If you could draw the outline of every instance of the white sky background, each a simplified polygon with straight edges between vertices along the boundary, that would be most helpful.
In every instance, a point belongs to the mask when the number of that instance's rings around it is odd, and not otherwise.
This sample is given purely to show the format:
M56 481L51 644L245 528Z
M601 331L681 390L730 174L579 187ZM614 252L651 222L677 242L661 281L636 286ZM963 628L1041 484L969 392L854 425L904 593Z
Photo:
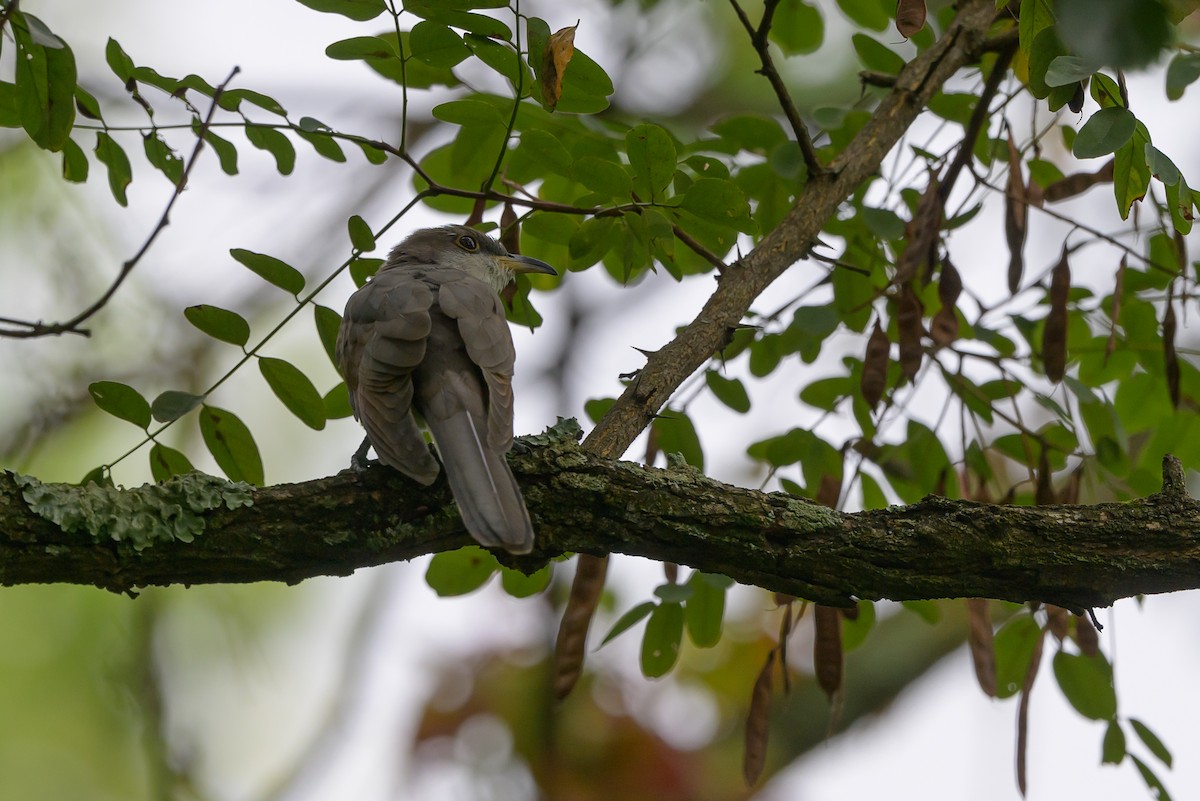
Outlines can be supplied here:
M251 798L273 760L284 765L317 711L290 699L328 688L342 628L374 576L394 581L389 612L379 624L381 647L371 651L348 748L338 749L334 773L295 798L391 798L390 761L404 752L409 732L394 725L393 712L412 708L429 680L415 655L435 647L457 652L483 629L519 641L538 640L555 624L491 588L467 600L439 601L423 585L420 566L394 566L347 580L312 582L301 596L313 610L304 628L279 633L279 644L264 644L254 667L211 677L194 710L181 698L174 715L181 729L214 734L202 747L220 798ZM226 254L231 246L271 253L300 268L313 284L347 254L345 219L356 212L378 226L412 194L407 172L366 167L356 150L345 148L354 170L322 160L297 141L298 161L292 177L280 179L269 154L239 145L240 176L225 177L209 152L136 278L170 307L140 322L148 345L184 324L181 309L196 302L232 306L257 283ZM217 83L235 63L243 69L236 84L272 94L297 118L311 115L342 129L368 133L395 116L398 92L357 62L334 62L322 56L326 44L375 30L286 0L210 0L201 4L123 0L93 6L73 0L27 0L24 4L72 44L84 75L105 75L102 33L117 38L137 63L176 77L194 71ZM965 652L934 669L877 722L829 743L763 790L762 799L820 801L844 798L1008 799L1017 797L1012 773L1016 702L989 702L978 690ZM1191 676L1200 660L1193 594L1150 598L1143 613L1129 600L1102 614L1104 650L1115 658L1121 714L1142 719L1174 750L1176 768L1157 770L1177 799L1200 797L1200 744L1194 732L1200 701ZM678 284L659 277L659 293L642 302L597 271L569 276L583 298L610 306L573 384L593 397L620 391L616 376L641 364L633 346L655 349L691 318L713 287L709 277ZM1149 797L1131 765L1098 767L1102 726L1084 721L1067 707L1048 670L1048 660L1034 693L1031 721L1030 798L1135 799ZM362 434L347 420L313 433L285 413L247 368L213 400L240 414L258 437L271 483L304 480L341 470ZM781 421L770 412L822 368L820 363L748 385L756 404L747 418L707 401L693 405L713 476L752 486L758 479L744 455L744 442L806 421ZM582 417L583 395L555 400L538 380L564 330L559 296L538 298L546 323L535 335L518 329L518 432L539 431L558 415ZM138 247L170 194L170 186L128 145L135 171L128 210L115 209L98 164L82 194L94 196L107 221L114 258L95 267L110 272ZM1156 144L1190 176L1200 175L1191 125L1172 124L1190 105L1166 105L1159 74L1132 80L1135 112L1147 119ZM969 287L983 294L1003 294L1006 255L998 206L971 228L975 240L953 239L955 261ZM605 47L606 3L542 4L552 30L582 19L576 44L609 69L622 93L621 70ZM336 379L311 332L310 315L304 313L270 351L297 360L324 392ZM86 359L91 343L67 338L42 344L0 344L0 365L10 375L43 350L69 351L65 361ZM1031 276L1054 262L1065 228L1033 213L1027 263ZM659 568L623 559L616 579L632 599L649 595ZM1102 188L1058 209L1095 221L1113 219L1111 195ZM1116 259L1089 248L1074 267L1079 282L1094 262L1098 285L1110 280ZM768 309L813 280L803 264L773 287ZM454 779L423 778L420 798L467 798ZM116 422L106 427L101 459L137 441ZM366 206L344 185L349 180L376 181L391 175ZM343 275L320 300L340 310L353 285ZM413 215L381 241L381 250L433 217ZM145 478L142 455L117 478L134 484ZM245 764L244 748L274 743L254 766ZM633 651L606 653L601 658L636 667ZM114 306L115 313L137 314L144 297ZM275 312L253 323L257 337L278 318ZM240 735L226 729L232 711L261 712L237 717ZM670 93L655 96L644 87L638 99L652 106ZM914 406L915 414L931 424L939 411ZM25 369L27 394L39 386L36 371ZM162 119L173 118L166 103L155 98ZM0 241L0 261L15 258ZM119 93L115 78L103 88Z

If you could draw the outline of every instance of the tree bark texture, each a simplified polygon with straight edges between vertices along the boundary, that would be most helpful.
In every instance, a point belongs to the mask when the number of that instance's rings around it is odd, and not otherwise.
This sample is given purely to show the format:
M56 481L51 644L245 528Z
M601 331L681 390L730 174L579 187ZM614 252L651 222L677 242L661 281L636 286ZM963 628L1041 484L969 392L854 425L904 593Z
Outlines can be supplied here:
M564 552L621 553L674 562L821 603L846 605L854 598L899 600L968 597L1053 603L1076 611L1110 604L1119 598L1200 587L1200 505L1185 493L1182 468L1171 456L1164 460L1164 490L1140 501L1082 506L1004 506L929 497L914 505L846 515L782 493L766 493L722 484L688 467L657 469L588 455L568 436L545 436L512 462L534 520L538 539L532 556L497 555L505 564L531 571ZM241 485L251 505L196 512L192 541L167 538L147 544L72 524L59 525L30 507L31 492L56 493L70 486L34 484L0 472L0 584L47 583L90 584L121 593L150 585L276 581L294 583L316 575L347 575L356 569L470 545L444 480L425 489L387 467L377 466L302 483L253 489ZM140 505L144 487L110 491L126 510Z

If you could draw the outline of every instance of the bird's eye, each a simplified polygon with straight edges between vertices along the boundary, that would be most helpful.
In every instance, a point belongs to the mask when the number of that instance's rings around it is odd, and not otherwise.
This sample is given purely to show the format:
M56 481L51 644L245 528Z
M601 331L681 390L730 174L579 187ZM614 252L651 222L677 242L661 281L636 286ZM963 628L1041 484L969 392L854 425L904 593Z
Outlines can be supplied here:
M467 235L461 235L457 241L458 245L469 252L474 252L478 250L478 242L473 236Z

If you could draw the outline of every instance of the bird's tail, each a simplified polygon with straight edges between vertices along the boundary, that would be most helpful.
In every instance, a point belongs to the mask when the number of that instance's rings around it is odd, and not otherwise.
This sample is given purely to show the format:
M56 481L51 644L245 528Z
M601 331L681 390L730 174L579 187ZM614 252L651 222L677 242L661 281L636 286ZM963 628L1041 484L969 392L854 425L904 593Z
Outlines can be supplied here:
M442 460L449 483L467 530L478 542L487 547L500 547L514 554L524 554L532 551L534 535L531 522L518 485L506 461L505 454L487 446L486 429L482 433L468 412L462 411L443 420L427 420Z

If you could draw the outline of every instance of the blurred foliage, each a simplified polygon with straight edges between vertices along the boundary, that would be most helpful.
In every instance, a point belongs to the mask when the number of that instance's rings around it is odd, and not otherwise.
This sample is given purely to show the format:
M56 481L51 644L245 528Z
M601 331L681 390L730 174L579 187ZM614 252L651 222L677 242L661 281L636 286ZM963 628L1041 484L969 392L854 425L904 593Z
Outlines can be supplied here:
M779 488L833 507L874 508L928 494L1030 505L1136 498L1158 490L1160 458L1170 450L1189 467L1200 465L1200 369L1178 326L1200 274L1187 249L1197 204L1187 178L1153 137L1167 121L1140 116L1122 72L1166 58L1165 96L1179 102L1200 75L1200 62L1179 31L1194 2L1012 0L1000 3L989 46L878 170L829 218L804 270L808 286L770 294L653 423L646 461L674 454L703 471L705 428L690 406L704 395L745 416L766 408L756 382L792 387L807 417L746 445L746 453ZM314 284L284 259L236 247L228 255L289 301L284 319L260 332L243 313L205 302L179 311L188 324L236 354L236 364L204 388L146 390L110 378L88 386L99 409L141 431L152 474L159 482L191 469L191 456L157 440L168 427L186 426L230 480L267 481L256 434L235 411L213 403L227 379L251 360L281 407L314 431L347 412L342 386L318 386L298 365L259 350L309 305L315 305L313 347L328 350L339 315L313 298L345 270L360 284L379 266L375 245L418 204L496 231L502 207L518 215L500 235L527 254L560 265L564 276L521 282L509 307L512 322L537 327L539 293L555 291L576 272L599 269L633 293L650 271L704 281L773 232L829 162L845 150L909 59L933 46L954 14L948 4L900 3L877 0L771 0L761 3L614 2L614 20L672 20L709 39L715 57L675 71L701 80L665 114L635 113L623 104L622 73L638 66L644 90L665 86L660 48L683 60L678 41L659 43L653 25L613 26L613 58L575 47L576 26L564 29L498 1L300 0L306 7L358 22L359 34L328 44L327 58L361 65L394 89L401 116L394 140L382 141L290 111L271 95L221 79L164 76L109 37L104 55L111 75L80 75L71 47L45 20L0 0L0 124L59 157L66 182L103 181L122 207L141 158L181 193L197 157L209 149L230 176L247 146L268 153L282 176L308 151L339 165L357 151L371 165L399 162L408 168L414 199L379 226L348 217L342 264ZM641 630L641 672L701 684L721 712L711 752L681 752L628 707L598 704L603 676L552 715L541 667L519 671L502 659L486 660L462 705L425 714L417 754L482 713L507 721L532 777L550 797L690 798L734 796L730 753L755 671L800 695L816 681L847 720L856 688L839 668L872 647L873 612L807 613L802 600L778 598L779 635L765 636L757 613L740 640L725 617L726 582L715 576L678 577L672 568L651 599L634 599L611 632ZM1059 646L1050 671L1076 711L1107 726L1101 760L1131 763L1155 793L1172 754L1144 723L1120 714L1109 664L1083 622L1056 609L1004 610L998 632L984 606L971 642L984 692L1019 697L1022 722L1048 633ZM134 797L144 791L136 774L96 768L131 761L133 721L74 672L55 686L83 694L44 713L0 764L57 762L56 780L77 772L99 797ZM21 672L10 688L89 662L128 609L112 598L63 609L76 590L5 590L5 608L38 597L40 624L10 613L11 641L42 643L8 653ZM490 556L472 550L434 558L426 578L440 596L470 593L500 569ZM1053 265L1032 264L1025 250L1031 221L1042 215L1068 223ZM813 615L823 619L810 672L787 662L790 636ZM1083 219L1062 203L1100 185L1113 199L1100 219ZM3 318L0 336L77 332L88 314L60 326ZM1005 242L1007 293L981 263L978 241ZM549 573L527 580L502 570L501 586L521 598L556 586ZM118 91L146 116L140 125L109 124ZM431 147L414 147L414 130L434 124L446 133ZM194 151L176 151L164 131L192 131ZM1133 732L1157 762L1126 754L1126 731ZM99 483L139 446L86 473ZM920 390L941 405L932 423L914 400ZM802 750L793 744L765 763L775 771ZM895 617L917 623L939 606L913 607ZM827 74L806 84L802 72L820 61ZM543 724L570 728L572 738L535 730ZM112 290L136 267L140 255L127 262ZM611 403L598 400L587 411L599 418Z

